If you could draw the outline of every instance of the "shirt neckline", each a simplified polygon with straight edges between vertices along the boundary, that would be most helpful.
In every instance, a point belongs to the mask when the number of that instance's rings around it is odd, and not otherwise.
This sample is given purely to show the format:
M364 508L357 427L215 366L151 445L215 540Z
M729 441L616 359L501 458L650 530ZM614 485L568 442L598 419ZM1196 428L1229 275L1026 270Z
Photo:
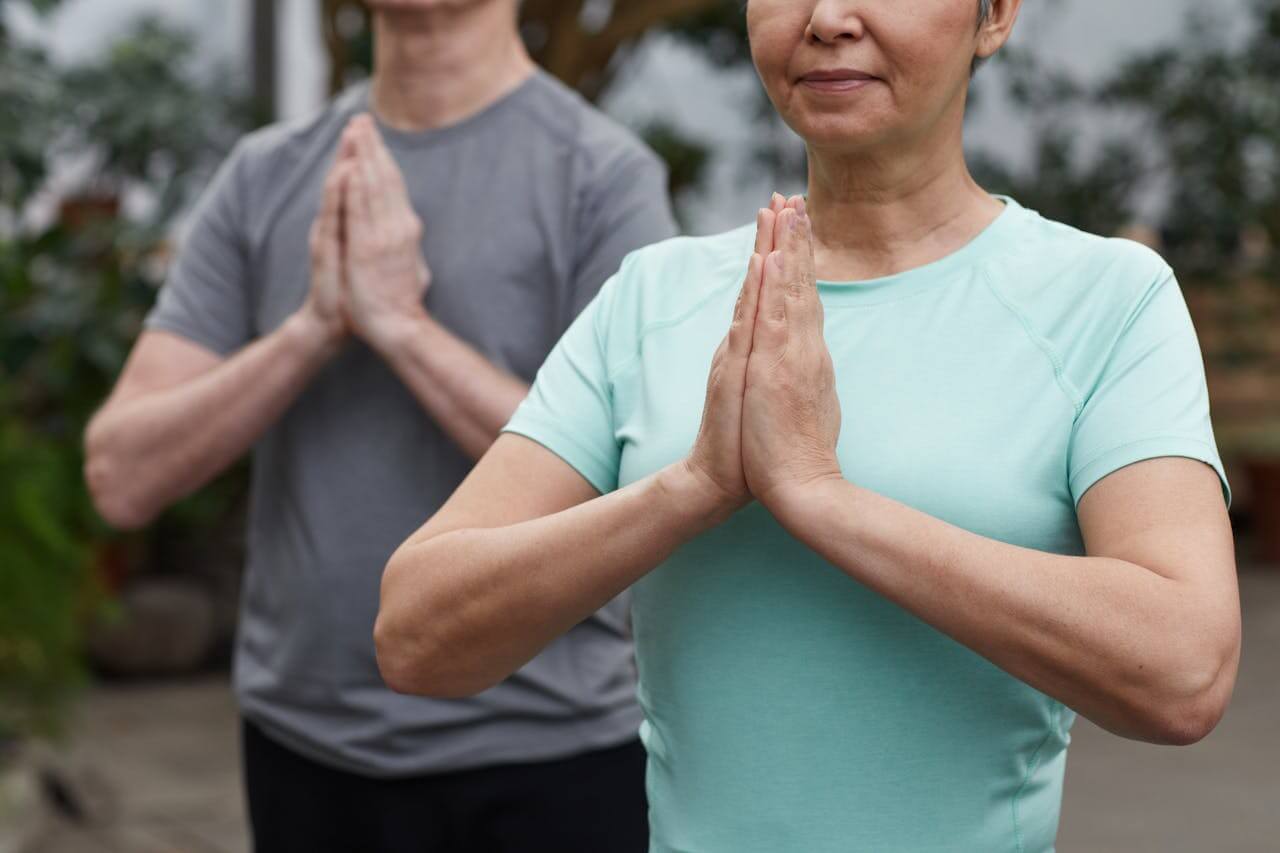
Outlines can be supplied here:
M394 128L382 121L373 110L371 102L371 85L365 82L359 98L357 112L366 112L373 118L380 133L389 146L395 148L419 148L437 144L475 128L509 109L524 98L525 93L537 86L545 72L536 67L531 74L512 89L477 112L449 125L422 131L407 131Z
M987 255L991 247L1001 242L1025 209L1009 196L992 195L1004 203L1005 207L983 230L967 243L944 257L920 266L882 277L855 281L817 280L817 286L824 305L858 304L863 305L894 301L911 296L946 282L957 271L974 265Z

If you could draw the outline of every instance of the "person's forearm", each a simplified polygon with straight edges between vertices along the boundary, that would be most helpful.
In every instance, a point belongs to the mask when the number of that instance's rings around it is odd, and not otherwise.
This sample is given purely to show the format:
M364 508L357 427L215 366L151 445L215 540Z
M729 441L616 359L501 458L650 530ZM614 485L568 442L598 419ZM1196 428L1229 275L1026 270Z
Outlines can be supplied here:
M243 348L206 373L180 386L107 403L86 430L86 475L97 506L109 522L121 528L142 527L173 502L201 487L245 453L301 392L318 369L333 355L336 345L302 316L297 314L272 333Z
M589 616L659 564L681 544L724 519L711 494L679 463L619 490L555 514L500 528L451 530L421 541L410 540L393 555L383 576L381 607L375 629L379 665L388 684L398 691L443 697L468 696L494 685L526 663L553 640Z
M401 320L378 340L371 342L431 416L468 456L478 460L495 440L529 390L529 385L496 366L425 312L419 316Z
M1203 637L1232 633L1196 629L1232 617L1197 595L1197 588L1122 559L1057 555L1011 545L975 534L842 480L826 480L804 488L777 516L791 533L855 580L879 592L996 665L1119 735L1158 742L1177 743L1198 739L1216 720L1202 719L1217 705L1214 693L1230 689L1238 647L1216 648Z

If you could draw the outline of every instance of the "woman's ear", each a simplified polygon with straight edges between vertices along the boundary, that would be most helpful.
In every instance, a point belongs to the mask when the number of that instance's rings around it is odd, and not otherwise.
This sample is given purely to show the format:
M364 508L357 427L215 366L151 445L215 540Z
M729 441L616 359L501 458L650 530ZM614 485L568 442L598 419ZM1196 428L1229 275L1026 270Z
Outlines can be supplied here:
M986 0L984 5L988 7L986 16L980 21L976 37L975 60L986 59L995 54L1007 41L1011 34L1022 4L1022 0Z

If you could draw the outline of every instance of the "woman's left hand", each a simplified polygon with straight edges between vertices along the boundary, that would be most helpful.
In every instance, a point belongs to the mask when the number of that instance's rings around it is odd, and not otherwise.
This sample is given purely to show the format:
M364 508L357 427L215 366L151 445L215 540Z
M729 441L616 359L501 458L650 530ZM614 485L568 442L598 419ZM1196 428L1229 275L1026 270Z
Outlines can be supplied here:
M797 491L816 481L842 477L836 451L841 421L832 360L824 338L824 310L817 290L811 226L802 198L795 197L775 219L774 251L767 256L747 373L742 416L743 468L749 491L776 515Z

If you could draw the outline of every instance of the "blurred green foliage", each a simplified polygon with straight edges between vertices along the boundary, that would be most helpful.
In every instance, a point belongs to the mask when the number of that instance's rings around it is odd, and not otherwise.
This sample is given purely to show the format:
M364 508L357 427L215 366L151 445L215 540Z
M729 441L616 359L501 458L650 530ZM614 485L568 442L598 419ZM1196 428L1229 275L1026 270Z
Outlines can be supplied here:
M69 67L55 65L39 45L20 43L0 28L0 735L57 731L67 699L82 675L82 634L90 618L102 612L101 581L120 542L94 514L83 480L81 436L86 422L111 389L161 281L173 218L244 127L244 99L227 97L225 84L213 87L193 68L194 40L151 19L140 20L101 57ZM225 486L183 509L202 521L227 500Z
M1000 158L981 152L974 159L976 177L989 189L1009 193L1051 217L1106 235L1135 217L1139 198L1162 197L1155 219L1170 263L1190 280L1228 282L1250 269L1242 268L1241 242L1250 229L1261 229L1271 247L1280 247L1280 0L1251 0L1245 18L1225 28L1221 10L1193 9L1177 41L1133 56L1095 85L1085 85L1038 62L1028 50L1007 49L998 55L1011 100L1036 128L1036 152L1026 169L1009 168ZM1077 127L1112 127L1096 145L1083 146ZM1274 250L1261 262L1280 272L1280 256ZM1244 37L1227 35L1238 26Z
M0 488L0 629L0 738L15 734L55 735L63 721L59 712L82 679L81 634L84 623L98 608L97 590L87 570L91 556L88 542L70 534L69 528L85 529L93 526L93 514L83 490L77 486L79 471L75 460L60 443L7 418L0 422L0 468L4 481Z

